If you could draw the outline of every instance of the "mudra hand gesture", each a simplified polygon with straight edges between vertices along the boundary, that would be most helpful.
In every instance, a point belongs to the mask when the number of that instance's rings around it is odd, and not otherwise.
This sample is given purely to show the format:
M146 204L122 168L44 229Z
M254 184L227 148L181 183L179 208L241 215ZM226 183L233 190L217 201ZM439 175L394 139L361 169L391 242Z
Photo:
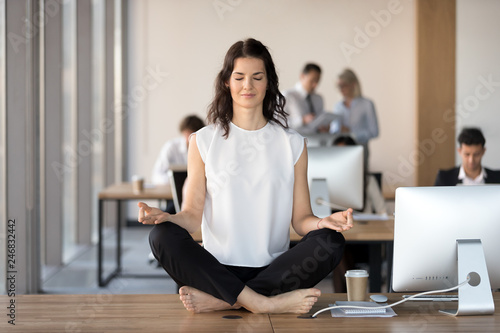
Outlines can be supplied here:
M139 202L138 205L139 209L138 218L138 222L145 224L159 224L168 221L170 214L163 211L157 208L148 206L145 202Z
M319 220L317 224L318 229L327 228L341 232L347 231L353 227L353 212L352 208L348 208L350 209L333 214Z

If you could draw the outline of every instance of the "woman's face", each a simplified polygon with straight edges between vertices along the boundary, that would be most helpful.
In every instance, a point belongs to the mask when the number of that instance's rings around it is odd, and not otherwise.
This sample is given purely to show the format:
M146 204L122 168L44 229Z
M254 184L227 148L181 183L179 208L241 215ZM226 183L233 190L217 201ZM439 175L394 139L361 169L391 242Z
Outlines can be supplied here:
M258 108L262 109L263 100L264 100L268 83L267 76L265 69L264 63L261 59L253 58L237 58L234 63L233 71L227 83L230 89L233 102L233 108L253 109Z
M341 93L344 98L352 98L354 95L354 83L350 83L346 81L342 80L339 80L338 83L338 87Z

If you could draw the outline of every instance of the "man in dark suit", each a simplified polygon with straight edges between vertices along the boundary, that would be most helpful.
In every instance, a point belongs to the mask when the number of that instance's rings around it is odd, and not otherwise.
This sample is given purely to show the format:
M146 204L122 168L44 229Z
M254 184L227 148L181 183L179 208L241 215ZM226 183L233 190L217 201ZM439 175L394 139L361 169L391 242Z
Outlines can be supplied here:
M454 186L458 184L473 185L500 183L500 171L486 168L481 165L481 160L486 150L485 145L485 139L480 129L476 128L464 128L458 138L459 146L457 150L462 160L462 165L458 167L448 170L439 170L438 174L435 181L435 186Z

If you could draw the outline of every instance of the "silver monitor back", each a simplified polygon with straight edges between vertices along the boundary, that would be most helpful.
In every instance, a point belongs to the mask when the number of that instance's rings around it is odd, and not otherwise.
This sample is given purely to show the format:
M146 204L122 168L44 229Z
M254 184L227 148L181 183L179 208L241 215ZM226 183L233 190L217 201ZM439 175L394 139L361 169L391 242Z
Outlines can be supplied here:
M334 141L337 136L338 135L327 133L315 133L313 134L308 134L304 135L306 139L307 147L321 147L332 146Z
M393 276L393 290L398 291L423 291L447 288L458 284L457 271L457 239L480 239L483 247L491 285L494 290L500 287L500 185L486 186L421 187L404 187L396 189Z
M350 208L357 210L362 210L364 205L364 155L362 146L332 146L328 147L308 147L308 180L310 188L313 179L326 179L327 183L330 202L343 209Z

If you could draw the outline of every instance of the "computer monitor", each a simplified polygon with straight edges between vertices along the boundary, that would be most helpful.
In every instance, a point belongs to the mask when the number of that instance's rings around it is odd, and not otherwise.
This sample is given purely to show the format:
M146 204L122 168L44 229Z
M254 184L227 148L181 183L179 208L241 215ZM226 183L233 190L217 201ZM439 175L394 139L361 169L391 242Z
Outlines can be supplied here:
M329 198L325 198L326 201L332 203L333 207L340 210L350 208L357 210L362 210L364 205L364 154L362 146L332 146L328 147L308 147L308 180L311 191L311 199L313 206L317 198L312 190L313 179L325 179Z
M308 134L304 135L306 139L306 143L308 148L311 147L319 147L332 146L335 138L337 137L337 135L328 133L316 133L314 134Z
M416 187L404 187L396 189L393 273L392 284L394 291L427 291L452 287L471 277L475 286L468 284L459 289L459 311L452 314L484 314L491 313L491 305L494 309L490 288L500 288L500 262L498 258L500 251L500 185L486 186Z

